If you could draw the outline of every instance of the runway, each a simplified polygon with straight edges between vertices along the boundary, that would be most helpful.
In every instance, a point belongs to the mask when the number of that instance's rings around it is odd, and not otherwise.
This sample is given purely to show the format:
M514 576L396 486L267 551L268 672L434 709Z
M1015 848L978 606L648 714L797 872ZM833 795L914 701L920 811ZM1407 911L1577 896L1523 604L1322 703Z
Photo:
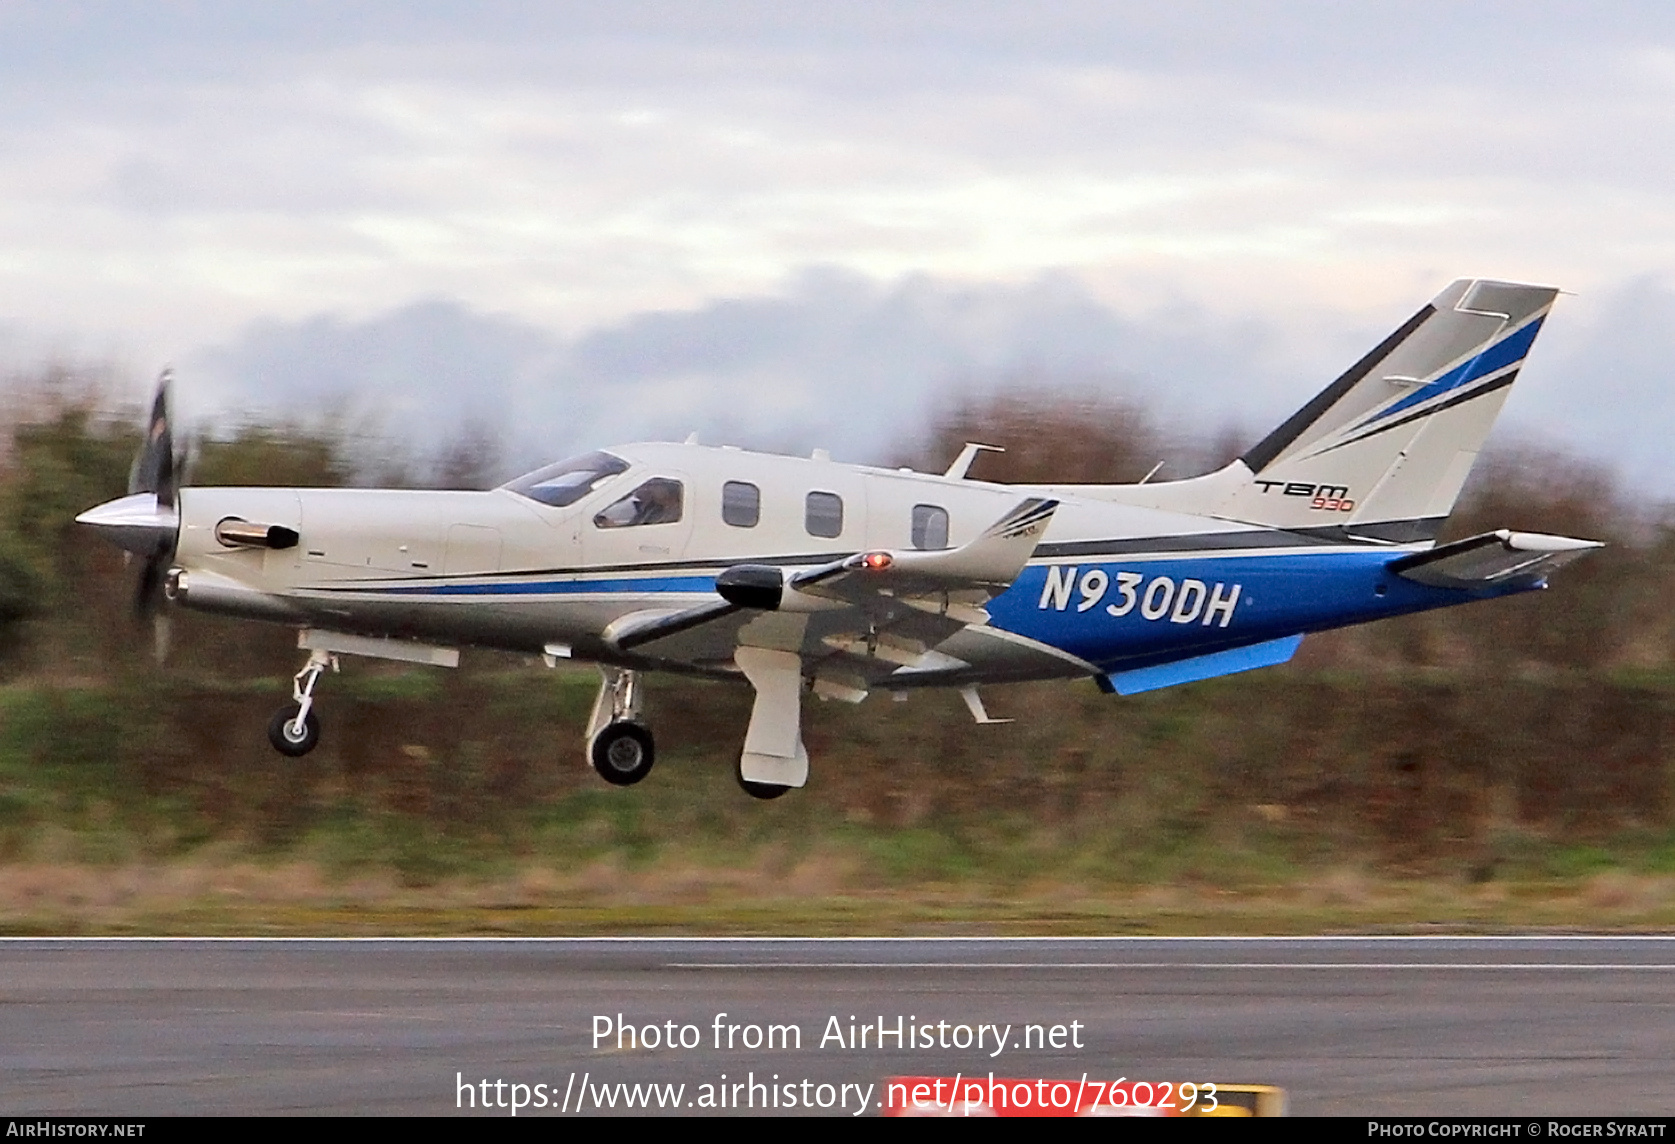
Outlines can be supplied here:
M1663 1115L1675 1102L1675 937L1404 938L171 940L167 939L9 939L0 941L0 1106L12 1114L372 1113L510 1115L507 1085L542 1086L547 1107L525 1106L519 1115L576 1111L577 1083L608 1100L619 1084L686 1085L671 1112L702 1113L702 1086L791 1086L797 1113L822 1083L845 1099L835 1112L876 1111L884 1077L903 1075L1277 1084L1288 1090L1293 1115Z

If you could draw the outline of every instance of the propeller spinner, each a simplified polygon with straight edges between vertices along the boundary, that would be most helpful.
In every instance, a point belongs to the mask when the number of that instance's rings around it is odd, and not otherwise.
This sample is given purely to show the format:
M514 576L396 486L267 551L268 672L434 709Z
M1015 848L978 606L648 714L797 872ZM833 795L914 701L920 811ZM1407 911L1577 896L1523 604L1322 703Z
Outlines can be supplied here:
M128 496L98 506L79 515L76 520L95 529L101 536L143 559L135 590L133 607L136 618L153 620L157 655L161 659L167 644L166 620L159 610L165 577L176 550L179 523L176 502L176 461L169 408L170 370L160 375L144 438L130 472Z

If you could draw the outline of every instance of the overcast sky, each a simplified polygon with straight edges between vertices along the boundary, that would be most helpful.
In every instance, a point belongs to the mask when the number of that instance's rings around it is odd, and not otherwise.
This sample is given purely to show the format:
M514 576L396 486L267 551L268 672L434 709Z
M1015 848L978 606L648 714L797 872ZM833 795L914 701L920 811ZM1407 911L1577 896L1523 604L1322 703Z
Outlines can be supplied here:
M1508 429L1615 459L1632 478L1675 496L1666 442L1675 414L1665 365L1675 347L1675 14L1661 5L1504 3L724 3L696 4L0 4L0 354L20 365L46 354L115 359L134 381L173 361L187 409L306 413L334 402L382 415L394 431L438 432L467 418L492 429L517 456L697 428L750 446L831 446L858 459L882 455L939 394L1055 380L1129 388L1189 424L1267 427L1457 276L1548 282L1569 289L1508 406Z

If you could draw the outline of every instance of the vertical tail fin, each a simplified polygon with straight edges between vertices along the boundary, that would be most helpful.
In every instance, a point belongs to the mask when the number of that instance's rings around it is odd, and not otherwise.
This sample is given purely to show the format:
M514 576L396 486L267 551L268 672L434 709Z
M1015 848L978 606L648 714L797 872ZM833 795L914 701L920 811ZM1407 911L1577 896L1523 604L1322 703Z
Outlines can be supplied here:
M1557 289L1484 280L1461 280L1452 284L1346 372L1241 458L1251 477L1238 483L1216 509L1216 515L1284 528L1342 531L1354 535L1399 542L1433 539L1453 506L1467 475L1556 296Z

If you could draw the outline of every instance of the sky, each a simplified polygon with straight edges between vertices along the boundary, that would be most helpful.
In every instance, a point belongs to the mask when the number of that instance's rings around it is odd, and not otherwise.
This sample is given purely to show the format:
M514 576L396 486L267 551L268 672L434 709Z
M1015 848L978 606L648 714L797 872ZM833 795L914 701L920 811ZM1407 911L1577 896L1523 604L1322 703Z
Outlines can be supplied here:
M894 454L940 401L1018 386L1091 386L1141 398L1189 431L1265 430L1455 278L1480 276L1554 284L1566 290L1509 404L1501 432L1606 459L1654 495L1675 497L1664 441L1675 415L1665 364L1675 343L1675 10L1648 3L981 3L498 3L42 4L0 1L0 363L15 371L47 359L114 362L137 400L160 365L174 365L183 412L202 418L349 416L425 442L473 425L528 460L633 438L680 436L873 460Z

